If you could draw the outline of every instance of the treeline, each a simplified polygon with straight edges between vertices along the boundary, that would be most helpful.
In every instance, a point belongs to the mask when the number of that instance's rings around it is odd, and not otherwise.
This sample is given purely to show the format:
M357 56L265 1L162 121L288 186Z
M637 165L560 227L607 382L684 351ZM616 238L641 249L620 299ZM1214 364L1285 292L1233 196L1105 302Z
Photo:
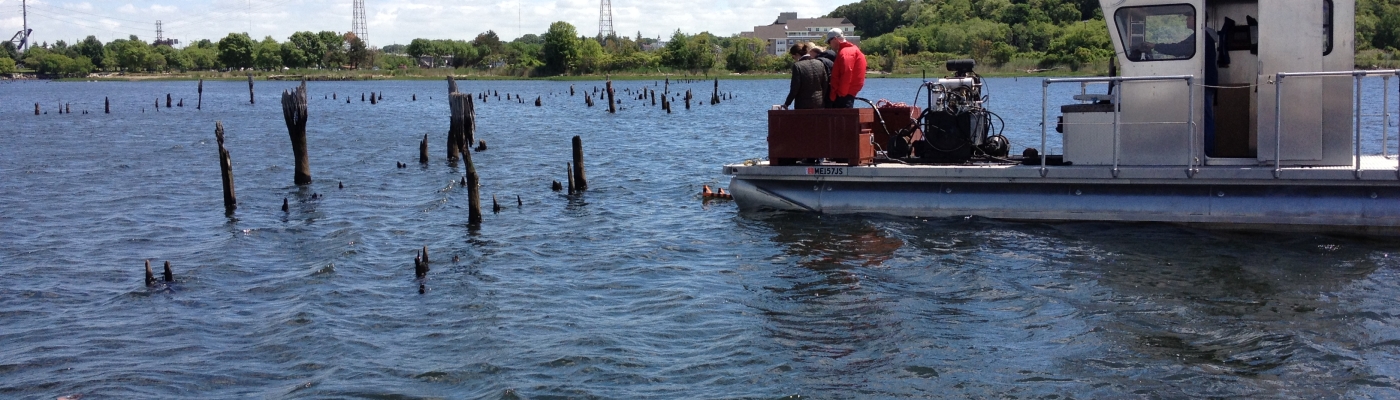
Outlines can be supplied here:
M930 1L864 0L839 7L826 17L844 17L850 20L862 36L861 48L873 59L871 63L889 72L910 61L918 62L956 58L974 58L981 64L1002 65L1014 59L1034 60L1043 67L1066 65L1073 69L1087 63L1106 59L1113 54L1107 30L1097 0L956 0Z
M92 35L72 45L60 40L52 44L44 43L32 46L22 54L18 54L12 44L5 42L0 59L0 73L14 73L15 61L42 74L64 76L83 76L97 71L120 72L159 72L230 69L248 69L275 70L286 68L323 68L356 67L372 64L380 58L378 52L369 50L362 41L352 35L326 31L316 33L305 31L292 34L285 43L280 43L270 36L256 42L245 33L232 33L216 42L205 39L197 41L181 49L177 49L167 43L146 43L135 36L104 43Z
M478 34L472 41L415 39L407 45L390 45L380 49L370 49L355 35L325 31L317 33L306 31L294 33L282 43L269 36L257 42L245 33L231 33L219 41L199 40L179 50L166 43L146 43L135 36L104 43L92 36L71 45L63 41L37 44L21 55L7 42L0 56L0 73L15 73L16 62L41 74L63 76L83 76L95 72L178 72L215 70L348 69L377 68L394 71L418 68L420 59L426 60L424 67L491 70L500 75L529 76L623 72L685 71L699 73L722 67L740 72L759 69L784 70L792 61L763 56L763 41L718 37L707 32L691 35L676 31L663 48L647 50L646 46L658 44L658 39L610 36L602 38L579 36L572 24L555 21L543 35L528 34L504 43L493 30ZM725 53L726 46L736 50Z
M1076 68L1087 63L1105 61L1114 54L1102 12L1097 0L864 0L837 8L826 17L845 17L852 21L863 38L861 47L872 59L870 63L888 71L912 64L956 58L973 58L982 64L1001 65L1013 60L1030 60L1043 69L1059 65ZM1357 0L1356 26L1357 62L1358 67L1395 66L1400 47L1400 0Z

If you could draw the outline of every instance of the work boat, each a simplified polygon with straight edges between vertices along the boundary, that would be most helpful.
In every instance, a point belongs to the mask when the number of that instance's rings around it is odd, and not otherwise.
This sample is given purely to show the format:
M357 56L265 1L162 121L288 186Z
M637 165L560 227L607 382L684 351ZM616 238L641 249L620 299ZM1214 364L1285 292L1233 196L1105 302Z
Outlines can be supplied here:
M1354 71L1355 3L1351 0L1212 1L1208 0L1100 0L1122 75L1043 80L1040 147L1011 155L1006 139L995 133L998 117L983 106L988 95L970 60L949 61L947 78L924 81L913 106L865 105L851 110L768 110L768 159L725 165L722 172L733 177L729 189L741 210L790 210L826 213L877 213L922 217L978 216L998 219L1044 221L1148 221L1230 228L1400 234L1400 159L1388 153L1387 123L1368 129L1367 148L1380 147L1376 154L1363 154L1361 82L1378 78L1387 82L1397 71ZM1057 116L1045 105L1050 85L1089 84L1097 91L1074 96L1079 104L1060 105ZM1058 139L1062 155L1041 152ZM1381 109L1390 109L1388 94Z

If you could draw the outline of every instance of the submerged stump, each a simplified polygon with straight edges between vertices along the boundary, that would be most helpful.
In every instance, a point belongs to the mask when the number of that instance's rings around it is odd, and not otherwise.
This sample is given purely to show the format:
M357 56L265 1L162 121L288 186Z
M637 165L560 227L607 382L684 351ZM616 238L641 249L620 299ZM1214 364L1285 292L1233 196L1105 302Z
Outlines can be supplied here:
M306 140L307 106L306 84L303 80L301 85L293 90L284 91L282 95L282 103L285 123L288 129L292 144L295 160L295 171L294 182L298 185L308 184L312 182L309 166L309 160L307 155Z

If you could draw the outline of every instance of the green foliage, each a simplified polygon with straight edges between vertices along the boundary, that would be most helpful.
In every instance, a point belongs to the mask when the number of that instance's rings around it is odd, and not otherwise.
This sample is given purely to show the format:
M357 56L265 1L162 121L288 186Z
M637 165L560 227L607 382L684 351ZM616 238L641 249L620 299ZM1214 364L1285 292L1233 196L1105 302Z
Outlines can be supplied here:
M254 58L254 50L255 44L248 34L244 33L231 33L218 42L219 55L219 59L222 64L229 68L249 68L253 66Z
M592 38L587 38L581 40L577 53L577 61L575 65L575 72L588 73L600 72L608 61L608 55L601 44L596 40Z
M281 57L282 51L281 45L274 39L270 36L266 36L264 40L255 45L253 57L253 65L260 70L279 70L283 65L283 61Z
M28 50L24 55L24 62L26 66L33 68L40 74L70 77L85 76L93 71L95 67L87 57L79 56L75 59L42 47L36 47Z
M181 50L182 57L188 61L189 69L194 70L213 70L221 67L219 60L219 53L215 48L198 46L189 46Z
M873 37L892 32L896 28L904 23L903 15L907 12L911 4L917 2L890 0L865 0L858 2L839 6L824 18L846 18L856 26L856 33L864 37Z
M153 48L154 52L160 56L165 61L164 66L164 70L171 70L186 71L190 69L192 65L190 61L183 52L174 49L168 45L160 45Z
M338 67L348 62L346 42L344 36L332 31L322 31L316 34L319 40L322 51L320 61L323 68L331 68Z
M362 39L352 36L347 40L349 47L346 56L353 67L358 69L360 65L368 63L370 55L366 45Z
M73 46L75 52L79 55L87 57L96 65L102 65L104 60L107 56L103 43L93 35L89 35L82 41Z
M690 71L692 72L707 71L715 66L715 54L717 46L714 36L703 32L693 36L688 36L677 30L663 49L660 60L662 65L670 68Z
M564 21L559 21L551 24L543 38L542 57L546 71L557 74L566 72L574 67L578 59L578 52L580 45L578 35L574 26Z
M766 54L766 44L764 40L756 38L739 37L730 41L730 45L725 49L725 65L728 70L741 73L761 69L767 60L764 57L772 57Z
M0 57L0 74L14 74L17 70L16 63L14 59L7 56L3 57Z
M323 66L326 52L325 44L318 34L308 31L299 31L292 34L282 46L282 58L288 67L297 68L316 66Z

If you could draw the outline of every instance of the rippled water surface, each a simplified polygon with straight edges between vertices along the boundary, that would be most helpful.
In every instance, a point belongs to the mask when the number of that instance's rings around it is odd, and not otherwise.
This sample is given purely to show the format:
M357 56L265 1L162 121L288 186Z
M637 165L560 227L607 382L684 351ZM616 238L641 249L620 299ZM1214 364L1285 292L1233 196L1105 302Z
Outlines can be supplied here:
M195 110L195 82L0 84L0 398L44 398L83 393L91 398L402 397L495 398L1053 398L1208 397L1395 398L1400 374L1400 243L1390 239L1204 231L1158 224L1029 224L984 220L738 213L731 202L702 202L700 185L728 186L720 164L765 156L765 110L785 95L787 81L720 81L732 100L667 113L625 94L617 115L585 106L581 96L602 82L463 81L461 91L499 93L478 106L478 135L490 149L474 154L487 212L480 228L469 227L462 168L443 159L448 113L442 81L311 82L308 133L313 185L293 186L292 156L277 97L291 82L256 82L257 104L249 105L246 82L205 82L204 110ZM992 109L1005 117L1014 149L1039 145L1040 80L992 79ZM234 214L223 213L214 122L225 123L240 207ZM551 181L563 181L573 135L584 139L589 190L575 197L549 190ZM865 96L913 102L917 80L870 80ZM147 288L143 281L143 261L174 264L175 283ZM426 245L433 263L422 295L413 273L413 256ZM713 81L670 84L708 100ZM417 164L418 142L427 134L433 161ZM168 92L186 106L155 110ZM1052 92L1052 104L1063 103L1078 87ZM619 89L661 86L663 82L627 81ZM359 100L367 92L384 93L378 106ZM73 114L56 114L59 103L71 103ZM112 100L112 114L101 113L104 96ZM492 195L504 208L491 213ZM48 114L33 116L35 101Z

